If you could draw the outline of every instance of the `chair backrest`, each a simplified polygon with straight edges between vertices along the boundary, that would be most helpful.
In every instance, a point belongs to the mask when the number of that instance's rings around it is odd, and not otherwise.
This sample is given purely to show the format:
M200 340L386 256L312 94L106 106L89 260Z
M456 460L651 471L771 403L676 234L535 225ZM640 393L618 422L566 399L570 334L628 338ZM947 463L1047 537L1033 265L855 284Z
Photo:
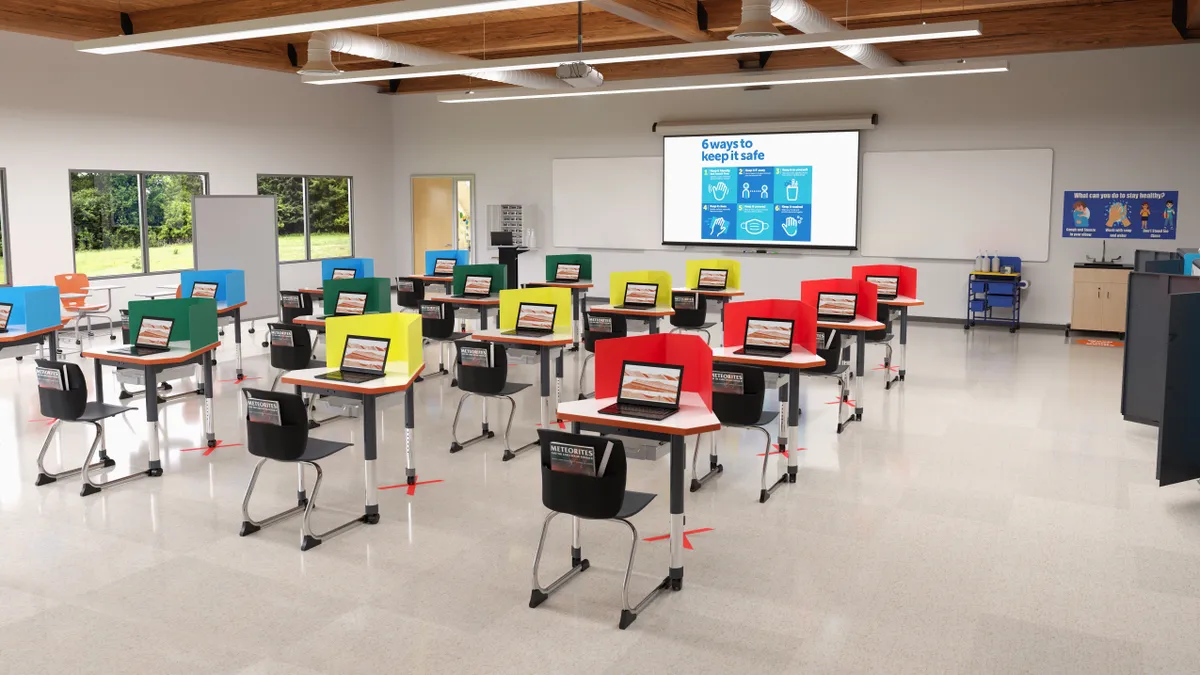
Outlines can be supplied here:
M765 374L762 368L738 364L714 363L713 368L712 408L713 412L723 424L742 425L755 425L762 415L765 401Z
M79 366L73 363L54 361L46 359L35 359L37 369L52 369L61 373L63 390L42 386L40 376L38 389L40 410L43 417L68 421L76 420L83 414L87 404L88 392L87 384L82 371Z
M91 285L87 274L78 273L73 274L59 274L54 277L55 284L61 294L87 293L86 289ZM62 306L67 309L74 309L83 306L87 303L87 297L75 298L65 298L64 296L61 300Z
M675 313L669 317L671 325L681 328L697 328L704 324L707 316L706 297L700 293L685 291L673 291L671 306Z
M444 340L450 337L454 331L454 310L452 305L448 303L442 303L423 301L418 303L418 308L423 305L440 305L441 319L427 318L422 312L422 335L427 338Z
M837 329L825 328L817 328L817 355L825 360L825 365L806 370L809 373L830 373L837 369L840 363L839 349L841 344L841 340Z
M284 323L268 323L271 367L285 371L290 371L308 368L310 363L313 349L310 333L308 329L302 326Z
M247 398L247 448L251 455L283 461L293 461L302 455L306 449L308 437L308 423L307 408L301 395L256 389L247 389L243 392ZM275 402L279 409L279 425L266 422L254 421L256 408L254 400Z
M505 346L500 344L466 340L455 341L456 349L456 377L459 389L465 392L488 395L499 393L506 386L508 366ZM475 365L469 357L467 364L463 362L464 350L466 348L468 357L486 353L490 365Z
M882 341L887 339L891 330L891 307L881 302L877 306L877 313L876 320L886 325L885 328L873 331L867 331L864 338L868 341Z
M182 287L183 286L180 285L176 286L175 294L175 298L179 299L183 297L182 294Z
M396 298L398 306L405 308L419 308L420 303L424 300L425 294L425 287L422 280L408 277L397 277L397 283ZM411 290L404 290L405 287L411 285Z
M589 311L585 313L582 338L585 349L590 352L595 352L595 344L598 340L627 337L628 332L627 318L623 315L608 314ZM596 330L592 325L598 326L602 324L611 327L611 331Z
M552 511L590 519L613 519L620 511L626 489L627 465L623 442L615 437L575 434L555 429L538 429L541 454L542 498L544 506ZM589 448L594 454L594 463L598 467L602 461L605 448L609 448L609 456L602 475L594 477L583 473L573 473L553 468L554 444L566 445L585 452Z
M311 294L292 291L281 292L280 301L280 319L282 323L292 324L295 319L301 316L309 316L313 314L313 302ZM284 292L288 297L297 299L300 307L290 307L284 306Z

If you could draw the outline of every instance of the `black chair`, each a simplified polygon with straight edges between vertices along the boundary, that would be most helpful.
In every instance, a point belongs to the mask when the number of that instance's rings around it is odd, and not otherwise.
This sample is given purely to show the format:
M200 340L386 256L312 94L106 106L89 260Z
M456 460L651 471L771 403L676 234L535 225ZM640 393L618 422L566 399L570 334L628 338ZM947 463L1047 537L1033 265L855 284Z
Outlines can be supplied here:
M295 319L301 316L308 316L313 314L313 297L309 294L296 291L280 291L280 322L287 324L294 323ZM263 347L269 347L269 340L262 343Z
M893 352L892 340L894 336L892 316L893 311L891 307L880 302L877 307L877 321L885 325L884 329L866 332L864 336L866 344L883 344L886 349L884 363L884 369L886 378L885 389L889 389L894 380L890 377Z
M723 428L753 429L762 432L765 437L765 444L759 501L765 503L774 487L768 488L766 475L772 443L771 432L766 427L779 416L780 412L764 410L766 391L765 371L758 367L724 363L715 363L713 369L713 387L712 400L713 412L721 422ZM692 477L690 491L694 492L700 489L705 482L723 471L723 466L718 463L715 434L710 434L710 470L704 477L697 477L697 466L700 441L698 436L693 457ZM786 474L782 480L787 481Z
M323 471L317 462L353 445L309 437L307 408L300 395L247 388L245 392L248 404L246 444L250 454L261 458L252 473L242 505L243 522L239 534L245 536L303 511L301 551L305 551L319 545L326 539L364 522L377 522L378 514L364 515L321 534L313 533L310 518L323 478ZM261 470L268 460L299 464L298 505L260 521L253 520L249 513L249 504ZM280 424L252 420L250 416L256 411L252 407L254 400L277 403ZM303 474L303 465L309 465L317 474L310 497L305 497Z
M452 425L452 442L450 452L455 453L476 442L486 439L494 438L495 434L488 428L486 399L507 399L512 406L503 434L504 449L503 461L511 460L519 452L535 444L524 445L515 452L510 448L509 435L515 414L516 404L513 395L531 386L531 384L508 382L507 350L501 344L462 340L456 343L457 352L455 366L457 386L464 392L457 406ZM481 435L460 443L457 436L457 427L464 403L471 395L484 398L484 417Z
M93 494L106 485L123 482L125 478L113 479L109 481L93 482L88 474L91 470L114 467L116 463L108 456L104 445L105 433L102 421L133 409L88 400L88 387L82 371L78 365L44 359L35 359L39 384L38 388L40 411L43 417L54 419L37 459L38 474L35 482L35 486L43 486L77 474L82 474L84 483L81 489L81 497ZM90 424L95 428L96 434L83 465L79 468L53 473L46 469L45 458L53 438L64 423ZM58 389L50 382L62 382L62 389ZM93 464L98 449L100 461ZM131 477L142 477L143 473Z
M396 297L397 305L403 310L419 311L421 303L425 298L425 288L423 280L409 277L396 277Z
M469 333L454 331L454 324L455 319L453 306L449 303L444 303L424 301L418 305L422 318L422 335L425 339L438 344L439 353L438 368L436 372L421 376L420 380L449 373L445 366L447 348L450 344L469 336ZM457 381L452 379L451 386L457 386Z
M291 371L325 366L324 362L313 359L314 345L309 331L306 327L287 323L268 323L268 332L270 351L270 366L278 370L269 390L275 390L282 375Z
M705 296L696 292L684 291L672 291L672 307L675 313L669 317L670 322L673 327L670 332L700 332L706 336L706 343L711 343L711 335L710 330L716 323L707 321L707 301Z
M806 376L830 377L837 380L839 387L838 397L841 402L838 408L838 418L837 433L841 433L848 424L849 420L843 421L841 411L849 400L850 393L848 381L855 377L850 365L850 342L843 339L843 334L836 329L818 328L817 333L817 355L825 360L825 365L801 371Z
M632 543L622 589L623 607L619 623L621 629L627 628L648 603L669 586L669 579L660 584L635 606L630 606L629 587L639 539L638 530L628 519L643 511L657 495L626 490L627 464L623 443L615 437L574 434L556 430L538 429L541 452L542 502L550 511L545 518L533 566L530 607L535 609L568 581L589 568L590 562L582 557L577 536L572 544L572 568L545 588L540 585L538 572L548 530L552 520L559 514L566 514L578 519L618 521L627 526L632 534ZM597 476L554 470L552 445L559 444L592 451L596 464L601 464L606 450L609 454L602 474ZM576 526L572 529L576 536L580 528Z
M587 311L585 315L582 336L584 349L588 352L580 368L580 376L578 390L579 401L586 398L590 395L584 393L584 387L588 363L595 358L595 346L597 341L605 339L626 337L628 333L628 324L625 316Z

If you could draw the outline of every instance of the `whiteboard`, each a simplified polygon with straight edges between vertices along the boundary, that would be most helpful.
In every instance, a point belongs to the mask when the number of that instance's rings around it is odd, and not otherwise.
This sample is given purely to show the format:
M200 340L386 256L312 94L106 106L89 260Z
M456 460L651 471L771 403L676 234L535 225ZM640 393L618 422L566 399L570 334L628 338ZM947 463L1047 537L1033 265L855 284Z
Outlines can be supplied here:
M627 249L661 249L663 157L616 158L554 159L552 163L553 206L552 211L552 244L556 247Z
M240 311L244 320L274 317L279 314L279 271L276 226L276 202L274 196L239 195L235 196L193 196L193 227L197 269L232 269L244 271L247 306Z
M1049 149L891 152L864 153L862 189L862 255L901 258L974 259L982 250L1020 258L1024 261L1043 262L1048 259L1052 219L1052 183L1053 151Z

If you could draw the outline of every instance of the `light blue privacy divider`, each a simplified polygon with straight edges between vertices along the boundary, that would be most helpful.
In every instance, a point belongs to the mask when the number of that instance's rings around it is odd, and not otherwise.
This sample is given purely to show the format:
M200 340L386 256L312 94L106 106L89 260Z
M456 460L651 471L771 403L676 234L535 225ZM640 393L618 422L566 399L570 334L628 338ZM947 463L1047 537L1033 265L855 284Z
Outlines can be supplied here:
M246 302L245 287L245 273L241 270L196 270L180 272L181 298L190 298L194 282L218 283L215 299L218 305L228 306Z
M456 261L456 266L469 264L470 250L443 250L431 250L426 252L425 257L425 275L433 275L437 258L454 258Z
M339 259L327 259L322 261L322 281L333 279L333 274L335 269L352 269L356 270L355 278L360 279L374 277L374 266L373 259L369 258L343 258Z
M54 286L18 286L16 287L0 287L0 302L13 304L9 319L9 326L24 326L26 331L34 331L62 324L61 302L58 288Z
M1183 265L1184 267L1183 274L1193 276L1200 276L1200 271L1197 270L1197 266L1200 266L1200 254L1189 253L1183 256Z

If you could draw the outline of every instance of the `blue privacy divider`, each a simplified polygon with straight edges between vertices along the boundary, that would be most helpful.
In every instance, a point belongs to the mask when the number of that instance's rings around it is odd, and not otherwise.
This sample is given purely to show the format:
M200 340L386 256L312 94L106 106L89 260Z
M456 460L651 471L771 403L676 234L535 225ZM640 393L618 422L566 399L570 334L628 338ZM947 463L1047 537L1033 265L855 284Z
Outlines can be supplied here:
M54 286L18 286L16 287L0 287L0 302L13 304L9 319L9 326L24 326L27 331L34 331L62 324L61 302L58 288Z
M219 305L227 306L246 302L245 291L245 279L244 270L205 270L185 271L180 273L181 291L181 297L190 299L193 283L198 281L218 284L215 299Z
M425 275L433 275L437 258L455 258L456 262L456 266L469 264L470 250L444 250L431 250L426 252L425 257Z
M373 259L369 258L342 258L338 259L327 259L322 261L322 281L333 279L333 271L336 269L352 269L356 270L355 278L360 279L374 277L374 268Z

